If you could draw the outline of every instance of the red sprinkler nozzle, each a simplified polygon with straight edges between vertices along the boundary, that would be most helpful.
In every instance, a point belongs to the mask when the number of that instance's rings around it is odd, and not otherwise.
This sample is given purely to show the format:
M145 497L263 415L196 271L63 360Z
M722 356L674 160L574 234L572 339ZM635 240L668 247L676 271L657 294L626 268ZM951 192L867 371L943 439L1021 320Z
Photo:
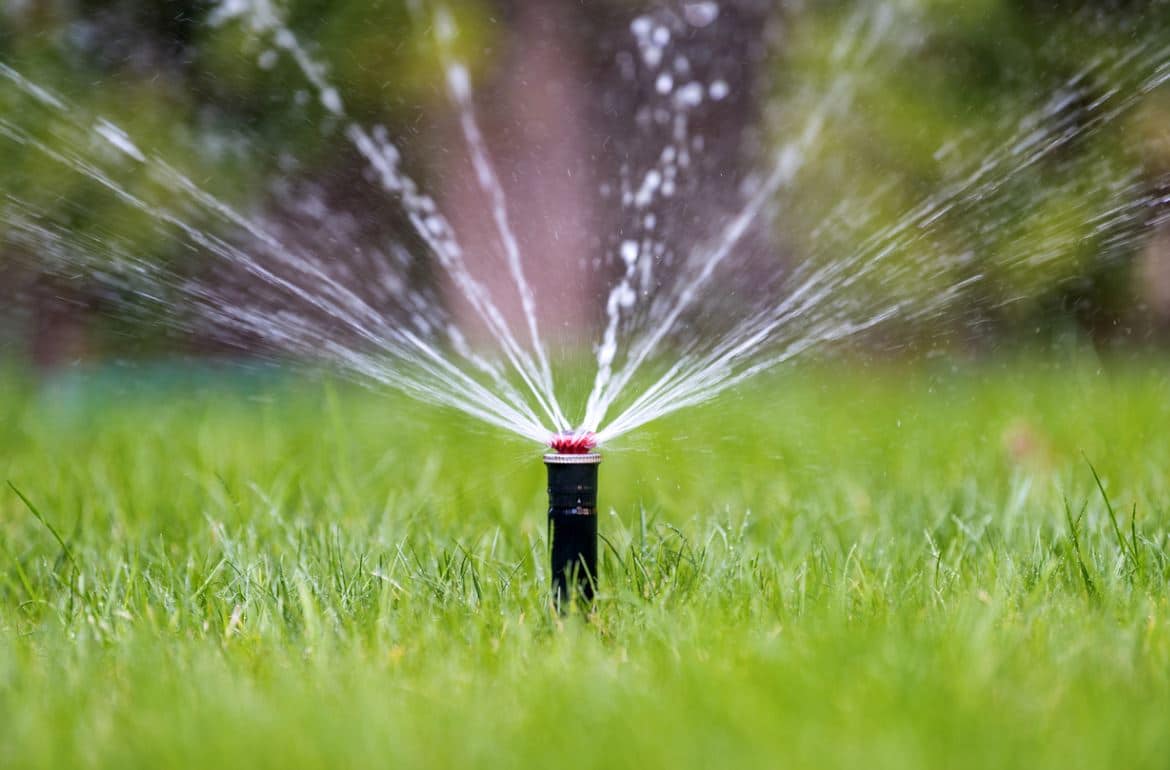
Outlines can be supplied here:
M559 454L587 454L593 451L597 446L596 435L592 432L587 431L579 433L565 432L556 434L549 440L549 447Z

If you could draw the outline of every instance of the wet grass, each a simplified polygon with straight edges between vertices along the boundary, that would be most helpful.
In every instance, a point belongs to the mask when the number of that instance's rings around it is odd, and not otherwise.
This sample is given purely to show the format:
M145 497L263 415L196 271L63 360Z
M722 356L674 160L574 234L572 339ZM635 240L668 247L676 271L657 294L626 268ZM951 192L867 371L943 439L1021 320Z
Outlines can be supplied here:
M402 401L341 386L266 380L135 383L131 377L64 378L36 387L11 375L0 383L0 452L6 485L0 491L0 767L372 767L465 765L513 767L1164 767L1170 752L1170 384L1163 361L1108 363L1077 357L1044 363L944 367L842 366L794 370L708 408L668 420L610 450L602 468L603 594L591 616L557 617L547 602L541 466L533 448Z

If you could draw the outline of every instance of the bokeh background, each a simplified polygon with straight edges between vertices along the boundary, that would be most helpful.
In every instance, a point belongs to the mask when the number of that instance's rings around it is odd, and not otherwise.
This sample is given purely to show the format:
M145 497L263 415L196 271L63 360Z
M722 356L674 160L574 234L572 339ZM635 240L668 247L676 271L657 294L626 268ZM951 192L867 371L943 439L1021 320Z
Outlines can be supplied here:
M364 166L340 137L341 127L316 113L292 64L251 40L246 25L210 25L221 6L196 0L8 0L0 5L0 62L74 102L91 119L106 117L214 193L319 252L409 236L394 202L363 178ZM1115 62L1160 38L1170 12L1164 3L1009 0L889 0L898 19L866 66L850 118L829 125L798 185L753 250L797 262L834 217L849 222L842 250L898 222L915 204L944 188L948 163L960 167L991 148L1097 60ZM1150 88L1125 115L1078 137L997 189L992 199L969 200L931 231L933 245L986 276L974 294L904 328L885 329L856 346L867 351L954 348L975 353L1072 337L1103 347L1163 347L1170 338L1170 186L1170 88ZM539 260L535 281L550 328L593 328L603 305L605 272L567 287L552 279L562 267L589 263L617 243L620 220L599 191L639 149L627 137L642 94L615 74L633 45L628 26L643 6L624 1L468 0L451 6L460 31L456 46L472 70L485 130L504 180L526 254ZM710 138L702 187L689 204L696 217L719 218L792 125L796 125L840 69L833 50L857 3L736 1L721 3L715 24L692 24L693 50L731 85L720 108L700 116L700 131ZM451 220L470 243L489 224L461 153L433 46L433 34L397 0L298 0L287 4L288 23L330 69L354 118L388 127L413 174L436 193ZM6 357L44 370L113 358L248 355L250 341L163 323L139 297L100 280L100 271L72 269L70 254L48 254L6 225L0 236L0 337ZM73 234L79 262L119 248L194 275L207 268L200 256L181 249L148 215L127 210L108 191L12 141L0 140L0 183L10 213L17 199ZM0 86L3 123L67 151L70 140L6 80ZM309 214L288 203L291 188L315 190L335 220L344 216L351 244L322 240ZM1152 201L1113 229L1099 224L1118 203L1121 180ZM406 277L457 308L421 252ZM1082 93L1130 87L1123 66ZM657 12L702 15L707 3L686 3ZM149 200L153 182L144 175L127 183Z

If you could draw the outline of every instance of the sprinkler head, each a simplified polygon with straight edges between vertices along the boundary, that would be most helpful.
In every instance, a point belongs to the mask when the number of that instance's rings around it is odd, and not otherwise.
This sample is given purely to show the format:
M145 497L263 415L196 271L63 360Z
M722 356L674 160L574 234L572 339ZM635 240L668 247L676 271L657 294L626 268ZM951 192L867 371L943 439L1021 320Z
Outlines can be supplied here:
M565 611L570 597L575 597L587 604L593 601L597 580L597 490L598 466L602 458L598 453L564 453L559 452L543 455L548 472L548 491L549 499L548 522L552 583L558 608Z
M560 454L579 455L590 454L597 446L597 435L590 431L582 431L578 432L566 431L552 435L548 443L551 449Z

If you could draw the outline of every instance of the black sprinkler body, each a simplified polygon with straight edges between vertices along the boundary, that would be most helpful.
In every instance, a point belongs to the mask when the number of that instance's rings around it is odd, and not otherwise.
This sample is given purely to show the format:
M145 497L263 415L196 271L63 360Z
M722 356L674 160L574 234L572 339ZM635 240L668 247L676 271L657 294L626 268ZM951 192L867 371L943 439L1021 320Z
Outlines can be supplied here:
M596 453L576 454L556 454L544 455L548 473L548 490L549 502L548 521L552 580L557 606L563 610L573 595L585 603L592 603L597 582L597 550L598 538L597 493L598 467L602 456Z

